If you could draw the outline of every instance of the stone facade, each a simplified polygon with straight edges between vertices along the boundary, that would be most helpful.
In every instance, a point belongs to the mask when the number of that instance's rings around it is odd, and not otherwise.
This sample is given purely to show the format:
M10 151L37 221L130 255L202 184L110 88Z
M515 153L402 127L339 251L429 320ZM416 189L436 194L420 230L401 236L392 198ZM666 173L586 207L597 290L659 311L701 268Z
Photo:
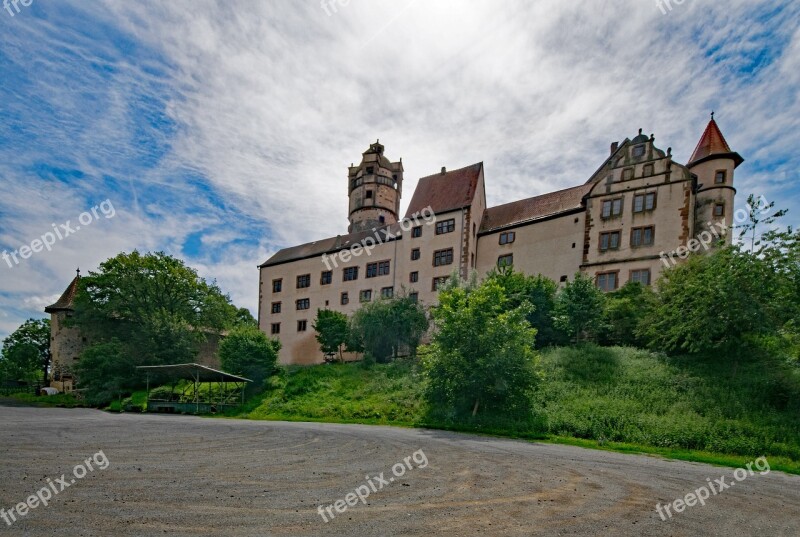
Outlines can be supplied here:
M665 268L685 258L689 247L711 236L709 230L730 229L734 199L733 172L744 160L729 148L713 116L687 165L673 161L671 148L664 151L655 146L655 137L642 134L611 145L610 153L587 182L579 186L494 207L486 207L483 163L452 171L442 168L440 173L420 179L405 217L397 220L402 184L402 162L392 163L383 156L384 147L376 142L364 153L361 165L349 168L350 233L281 250L260 266L259 327L282 342L281 363L317 364L323 360L312 325L318 309L330 308L352 315L364 302L401 292L409 293L426 305L436 304L438 285L453 274L465 279L473 269L481 276L504 262L527 274L541 274L563 285L579 272L592 276L603 291L612 291L633 280L650 286ZM719 237L730 244L730 233L722 232Z

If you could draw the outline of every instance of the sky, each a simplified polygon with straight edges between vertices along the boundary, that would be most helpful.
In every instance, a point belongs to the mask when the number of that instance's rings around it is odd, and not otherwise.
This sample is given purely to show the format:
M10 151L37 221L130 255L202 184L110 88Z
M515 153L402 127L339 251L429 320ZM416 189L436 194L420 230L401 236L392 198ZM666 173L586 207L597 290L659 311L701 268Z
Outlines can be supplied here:
M284 247L347 232L347 168L378 138L392 161L404 158L404 212L419 177L484 161L488 203L494 205L582 184L604 162L612 142L634 137L642 129L684 164L689 158L713 111L728 143L747 160L735 173L738 207L752 192L790 210L783 224L800 225L800 158L796 150L800 120L800 2L789 0L670 0L535 0L331 0L118 1L23 0L0 8L0 253L36 246L27 258L0 259L0 339L28 318L44 318L43 308L57 299L80 268L84 274L121 251L162 251L178 257L229 294L235 304L257 312L259 264Z

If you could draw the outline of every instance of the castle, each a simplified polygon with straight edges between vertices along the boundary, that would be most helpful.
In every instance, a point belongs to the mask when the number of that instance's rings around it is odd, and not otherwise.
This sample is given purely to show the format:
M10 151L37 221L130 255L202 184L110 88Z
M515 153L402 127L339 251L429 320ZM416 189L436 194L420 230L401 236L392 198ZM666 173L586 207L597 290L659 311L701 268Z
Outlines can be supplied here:
M436 303L438 288L453 274L466 279L472 270L482 276L499 265L509 265L526 274L541 274L563 285L578 272L592 276L600 290L613 291L631 280L650 286L665 267L684 258L693 245L730 228L733 221L734 171L744 160L729 147L713 116L686 166L672 160L672 151L656 148L653 137L642 134L611 145L609 154L584 185L487 208L483 162L421 178L404 217L399 216L404 166L387 158L379 141L369 146L359 165L348 168L349 228L346 234L280 250L260 266L258 323L262 331L282 342L281 363L312 364L325 360L311 327L318 309L330 308L352 315L363 303L403 292L429 306ZM45 309L51 316L52 385L63 391L72 390L72 369L87 341L83 335L63 322L72 314L79 273L57 302ZM200 349L199 362L218 367L215 339ZM731 242L730 234L723 234L724 241Z
M526 274L541 274L563 285L578 272L590 275L602 291L613 291L631 280L650 286L666 266L685 256L692 247L732 225L735 192L734 172L744 159L729 147L713 116L686 166L673 160L671 148L665 152L655 146L655 137L643 134L611 144L610 151L594 174L580 186L487 208L483 162L420 178L404 218L399 215L403 181L403 161L391 162L379 141L370 145L358 166L351 166L348 173L349 233L283 249L260 265L258 319L261 330L281 341L280 362L302 364L321 363L324 358L311 327L318 309L328 308L351 314L366 302L392 296L402 290L425 305L435 304L438 289L453 273L464 279L473 270L482 276L499 265L509 265Z

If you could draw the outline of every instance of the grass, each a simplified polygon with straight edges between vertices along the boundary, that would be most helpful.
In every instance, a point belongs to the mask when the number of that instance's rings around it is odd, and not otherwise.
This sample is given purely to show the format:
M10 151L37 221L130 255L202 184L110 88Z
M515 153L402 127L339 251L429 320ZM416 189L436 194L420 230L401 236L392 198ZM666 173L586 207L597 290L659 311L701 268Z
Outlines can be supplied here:
M308 367L289 366L278 377L274 377L264 397L248 401L243 415L248 418L299 421L323 421L327 422L384 424L412 426L419 422L424 410L422 391L422 378L412 363L401 361L391 364L374 366L368 369L359 364L332 364Z
M33 406L50 407L58 407L67 408L84 407L88 406L82 401L77 399L71 394L60 394L45 396L29 394L29 393L10 394L8 398Z
M636 349L588 347L545 350L541 359L545 377L536 397L537 412L542 416L539 427L526 430L497 426L456 425L427 422L423 397L424 379L412 363L402 362L365 368L359 363L286 368L261 395L250 399L237 416L255 419L421 426L545 441L624 452L646 453L670 458L737 467L766 454L773 469L800 474L800 371L781 362L758 356L735 359L727 357L669 357Z

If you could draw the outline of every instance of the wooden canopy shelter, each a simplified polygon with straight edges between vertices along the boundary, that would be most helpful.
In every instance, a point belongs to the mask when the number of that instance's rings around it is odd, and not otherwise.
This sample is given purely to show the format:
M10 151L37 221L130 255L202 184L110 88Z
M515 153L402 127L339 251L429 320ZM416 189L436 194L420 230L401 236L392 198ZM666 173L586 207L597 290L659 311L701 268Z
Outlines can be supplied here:
M168 365L140 366L136 369L143 370L147 375L147 410L157 412L182 413L208 413L238 406L244 402L244 392L247 383L252 381L246 378L194 363ZM172 394L166 396L162 394L151 398L150 393L150 386L151 376L172 383ZM179 394L174 391L179 380L185 380L192 381ZM202 383L217 383L216 391L211 385L204 395L199 388Z

